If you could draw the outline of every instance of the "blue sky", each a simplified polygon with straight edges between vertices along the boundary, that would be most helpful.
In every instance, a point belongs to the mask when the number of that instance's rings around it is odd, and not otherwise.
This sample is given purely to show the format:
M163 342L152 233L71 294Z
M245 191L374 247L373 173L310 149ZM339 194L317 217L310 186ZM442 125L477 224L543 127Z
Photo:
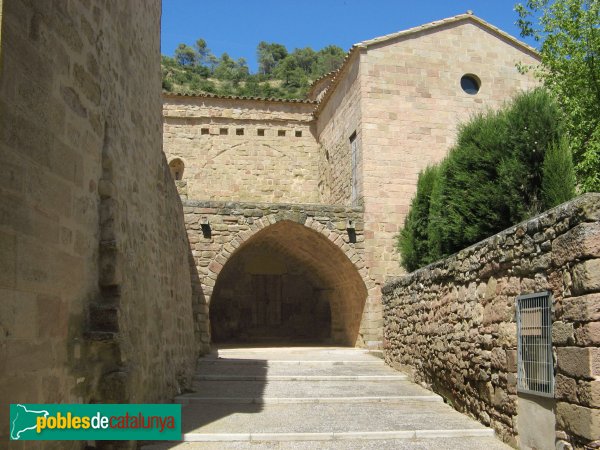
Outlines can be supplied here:
M205 39L212 52L218 56L225 51L234 58L245 57L252 72L256 72L256 46L261 40L284 44L290 52L293 48L309 46L316 50L330 44L335 44L347 51L353 43L398 31L472 10L476 15L514 36L519 38L519 31L515 24L517 16L513 9L518 0L306 0L302 1L278 0L163 0L162 31L161 42L163 54L172 55L178 44L183 42L191 45L200 37ZM534 47L536 42L524 40Z

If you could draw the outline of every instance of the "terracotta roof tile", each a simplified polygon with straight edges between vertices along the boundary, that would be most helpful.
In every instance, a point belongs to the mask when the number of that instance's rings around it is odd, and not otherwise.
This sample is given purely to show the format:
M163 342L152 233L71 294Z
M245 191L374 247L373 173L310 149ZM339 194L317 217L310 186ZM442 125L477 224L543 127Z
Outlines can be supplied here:
M277 102L292 103L317 104L317 102L304 99L290 99L268 98L254 97L244 96L220 95L208 93L197 94L179 93L174 93L163 91L163 97L178 97L201 98L229 99L234 100L247 100L258 101Z

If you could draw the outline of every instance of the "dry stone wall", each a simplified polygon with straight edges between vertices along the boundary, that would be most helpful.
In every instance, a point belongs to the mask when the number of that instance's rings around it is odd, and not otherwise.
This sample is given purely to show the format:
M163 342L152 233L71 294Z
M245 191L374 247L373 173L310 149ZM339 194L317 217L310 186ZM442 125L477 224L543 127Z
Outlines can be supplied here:
M13 0L2 3L2 34L0 60L0 340L0 440L8 440L8 403L71 403L97 401L146 402L165 401L181 390L190 378L195 360L188 253L181 205L161 150L160 0L116 2L80 0L54 2ZM12 442L14 448L81 448L81 442L28 442L26 447Z
M600 252L600 194L587 194L573 201L557 207L427 267L387 283L384 288L384 346L386 363L409 371L414 379L427 385L442 395L458 409L472 415L485 424L492 426L505 441L516 445L517 423L525 418L517 417L518 396L516 387L517 337L515 318L516 295L549 290L553 296L552 335L555 363L555 407L557 444L578 447L600 445Z

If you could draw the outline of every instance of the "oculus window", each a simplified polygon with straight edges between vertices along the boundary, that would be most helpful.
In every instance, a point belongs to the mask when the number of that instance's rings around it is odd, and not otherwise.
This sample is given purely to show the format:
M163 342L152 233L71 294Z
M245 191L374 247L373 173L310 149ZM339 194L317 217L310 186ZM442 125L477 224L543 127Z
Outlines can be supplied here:
M478 93L480 89L481 83L480 79L476 76L472 74L466 74L461 77L460 83L461 87L466 94L474 95Z

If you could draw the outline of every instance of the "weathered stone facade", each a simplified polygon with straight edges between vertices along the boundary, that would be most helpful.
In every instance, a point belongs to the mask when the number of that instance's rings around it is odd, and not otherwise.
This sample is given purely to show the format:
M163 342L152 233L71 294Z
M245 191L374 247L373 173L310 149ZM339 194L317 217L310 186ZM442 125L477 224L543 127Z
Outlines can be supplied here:
M364 265L370 279L380 287L387 276L402 274L395 248L395 237L402 225L415 190L418 173L428 165L440 161L454 142L457 125L479 111L498 107L516 93L533 87L536 83L531 74L519 74L516 63L535 64L539 61L534 50L472 15L465 14L354 45L339 71L316 81L307 102L297 102L213 96L163 96L165 152L170 162L186 166L178 183L182 197L189 200L218 200L305 203L362 207L364 212ZM381 292L375 288L370 294L365 319L382 324ZM474 74L481 82L476 96L461 90L460 80L464 74Z
M452 141L457 121L532 85L531 78L517 74L513 62L536 62L529 49L468 14L353 48L340 72L317 83L316 103L207 97L165 97L164 107L165 158L161 151L159 1L100 2L95 0L56 2L0 1L0 395L6 403L145 402L165 401L187 386L197 354L210 346L210 305L223 305L229 321L220 323L225 334L257 332L239 325L242 314L252 318L261 332L275 309L257 309L248 298L233 308L227 301L244 295L255 281L287 284L276 304L281 327L303 331L317 309L327 310L313 322L317 338L348 345L378 345L383 324L380 288L385 276L398 270L392 259L393 236L404 218L419 168L442 158ZM596 254L587 249L567 271L572 278L571 295L563 294L559 329L567 335L559 352L560 383L576 390L561 390L559 428L584 440L594 430L572 417L596 416L596 321ZM463 96L456 78L466 71L479 73L483 85L479 96ZM38 443L37 448L80 448L80 443ZM0 438L7 440L7 408L0 410ZM494 423L503 423L502 408ZM243 280L231 288L238 273Z
M400 274L397 255L394 248L395 236L403 224L411 200L415 192L418 173L427 166L443 159L455 141L457 126L478 112L497 108L520 91L531 89L537 83L532 75L522 76L515 66L519 62L534 66L539 62L535 52L491 27L466 17L457 21L445 21L363 43L364 49L360 48L362 132L362 192L364 197L366 246L369 250L367 257L371 275L377 278ZM460 88L460 78L466 74L474 74L480 81L480 90L475 96L467 93Z
M261 101L243 102L225 98L168 96L164 97L164 150L169 160L180 159L184 164L183 180L187 180L187 198L223 201L231 200L235 201L309 203L318 201L317 183L318 179L317 158L318 151L313 129L311 112L315 105L310 102Z
M0 439L8 441L8 403L147 402L166 401L189 382L197 353L193 337L188 247L180 202L161 149L160 0L116 2L81 0L51 2L11 0L3 2L0 50L0 302ZM82 448L84 442L11 443L11 448Z
M184 201L185 220L193 257L191 263L196 276L193 286L194 292L194 312L198 339L204 349L210 345L209 306L218 284L220 274L233 256L241 254L249 247L268 248L271 259L280 258L318 278L313 282L323 291L324 299L331 307L331 337L334 342L352 345L366 345L378 338L381 324L371 319L370 312L374 305L367 300L367 295L373 296L377 286L369 276L364 264L364 246L362 209L358 207L346 207L312 204L280 204L197 201ZM262 270L257 273L269 274L273 272Z
M402 368L443 396L457 408L492 426L505 441L523 448L550 448L565 441L578 448L600 444L600 252L600 194L587 194L523 223L515 226L443 260L388 283L384 286L385 358L390 365ZM515 299L517 295L550 290L553 296L552 336L555 364L555 397L546 404L539 403L538 410L548 410L556 431L554 437L551 429L549 446L532 441L531 430L523 425L531 418L519 412L525 403L538 400L517 393L516 379L517 363L517 332L515 318Z

